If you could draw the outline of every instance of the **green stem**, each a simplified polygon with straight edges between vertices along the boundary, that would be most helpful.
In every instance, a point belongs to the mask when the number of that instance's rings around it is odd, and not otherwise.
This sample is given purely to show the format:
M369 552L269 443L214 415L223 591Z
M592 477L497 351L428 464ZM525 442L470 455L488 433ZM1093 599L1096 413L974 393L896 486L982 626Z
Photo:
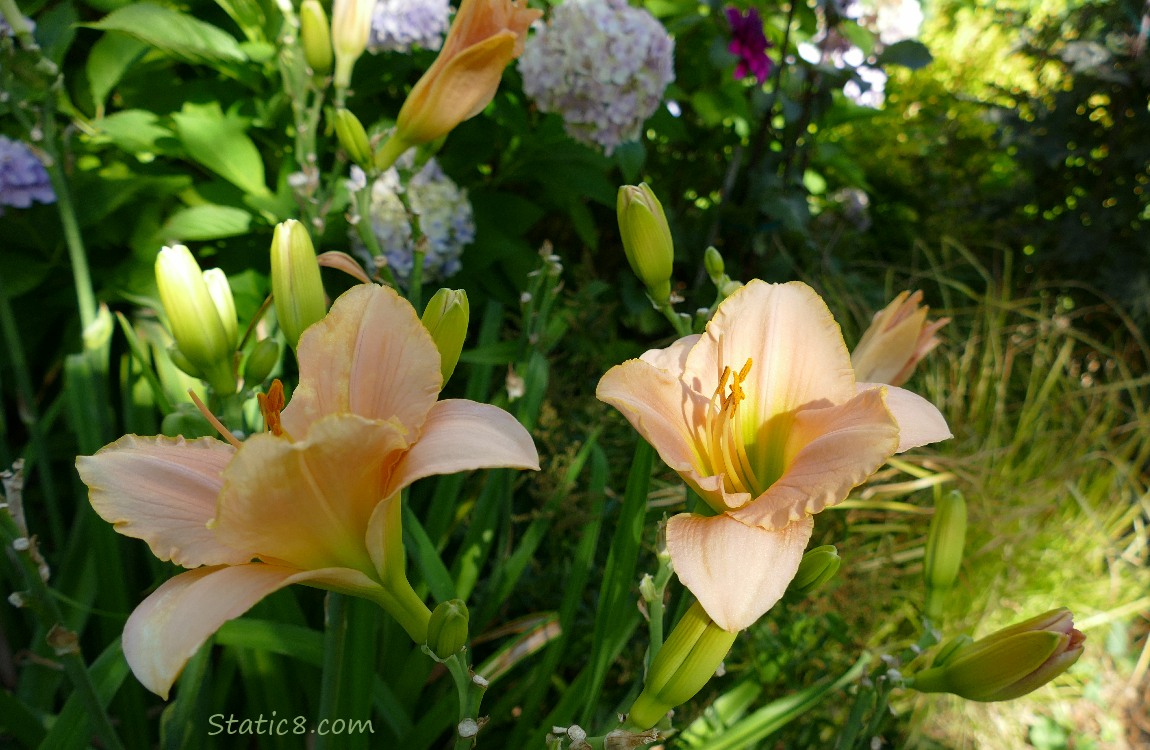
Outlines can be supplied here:
M347 595L329 591L326 598L325 615L325 635L319 711L320 718L331 718L338 704L341 681L341 670L345 657L345 650L347 634Z
M384 142L374 156L374 166L378 171L383 172L392 166L402 154L406 152L413 145L408 143L397 135L394 135Z
M372 259L382 256L383 252L373 228L371 206L372 180L369 176L367 184L364 188L354 192L354 198L359 219L354 226L357 233ZM394 274L388 265L385 264L378 268L377 273L382 276L385 282L393 288L397 288L397 284Z
M658 308L670 322L680 338L692 334L690 320L682 316L675 312L669 300Z
M55 118L54 95L50 94L45 101L42 114L44 138L43 145L49 157L49 163L45 165L56 196L57 209L63 229L72 269L75 291L83 329L87 330L97 319L97 304L85 250L67 178L62 165L62 151L58 142ZM60 85L58 80L54 88Z
M486 682L476 683L465 657L456 653L443 662L448 669L455 683L459 705L459 721L457 725L457 737L454 746L455 750L466 750L475 746L476 742L475 735L467 737L458 734L459 730L469 718L478 728L479 709L486 686Z
M383 541L384 557L379 573L383 589L375 597L376 602L393 616L418 646L427 642L427 628L432 614L422 599L416 594L407 578L405 570L406 560L402 534L402 495L398 493L383 502L388 503L382 512L387 516L382 520L384 537Z
M58 630L62 625L64 618L55 601L52 592L41 575L38 564L32 557L30 549L15 551L17 540L27 540L6 508L0 515L0 533L5 548L16 552L13 556L21 567L25 583L28 587L27 604L36 613L46 631ZM58 654L77 694L85 706L87 715L104 746L110 750L125 750L99 697L78 647Z
M426 239L421 236L417 241L416 248L413 253L413 264L409 280L407 297L410 303L417 313L422 313L422 276L425 251L420 248L426 243Z

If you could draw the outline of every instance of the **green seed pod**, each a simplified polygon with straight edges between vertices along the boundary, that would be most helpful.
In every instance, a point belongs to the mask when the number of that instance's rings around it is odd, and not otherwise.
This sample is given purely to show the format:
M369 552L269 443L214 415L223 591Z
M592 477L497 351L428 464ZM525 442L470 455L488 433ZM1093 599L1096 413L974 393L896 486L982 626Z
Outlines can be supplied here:
M441 660L446 659L460 651L467 644L468 634L469 614L465 603L457 598L438 604L432 614L428 626L427 647Z

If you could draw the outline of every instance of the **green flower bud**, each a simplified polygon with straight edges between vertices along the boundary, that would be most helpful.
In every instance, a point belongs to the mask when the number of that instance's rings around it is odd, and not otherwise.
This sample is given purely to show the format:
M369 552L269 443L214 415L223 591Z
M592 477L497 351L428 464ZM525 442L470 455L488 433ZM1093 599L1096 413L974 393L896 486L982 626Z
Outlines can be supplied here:
M1009 700L1029 693L1066 671L1083 653L1085 636L1073 626L1073 615L1067 608L1060 608L999 631L971 644L949 649L941 664L914 675L910 686L921 692L948 692L970 700L985 702Z
M941 619L945 599L956 581L961 566L967 521L966 504L961 493L953 491L940 497L936 504L927 539L924 562L924 579L926 587L926 600L925 609L927 617L936 621Z
M617 205L617 215L626 257L633 271L647 288L648 293L657 305L666 304L670 297L670 281L673 270L674 249L671 235L662 206L649 186L644 182L637 186L623 186L618 190Z
M322 318L326 312L326 306L320 271L313 245L305 227L297 220L288 220L276 226L271 249L271 276L273 295L277 318L289 344L293 349L298 345L299 339L305 329Z
M164 247L157 256L155 271L160 298L178 349L190 365L222 395L235 392L235 380L233 372L234 335L229 335L229 328L221 318L220 307L196 261L186 246ZM231 324L234 330L234 306Z
M170 437L182 436L189 440L201 437L218 435L216 430L200 412L195 406L189 403L183 403L178 405L175 411L166 415L162 421L161 431L163 435Z
M805 597L819 588L835 576L841 565L841 560L834 545L824 545L808 551L803 556L796 574L789 585L785 595L788 600L795 600Z
M974 642L970 636L965 634L961 634L954 637L941 646L931 663L931 667L939 667L943 666L950 661L968 646L972 645Z
M316 0L304 0L300 7L301 40L307 64L315 76L326 76L331 72L333 59L332 38L327 16L321 3Z
M466 291L441 288L430 299L422 315L422 322L430 333L441 356L441 372L444 386L448 382L457 364L467 333L469 321L469 305Z
M335 83L338 88L347 88L350 84L353 67L366 48L370 33L375 0L333 0L332 25L332 43L335 59Z
M467 644L468 634L469 613L464 602L458 599L452 599L438 605L432 613L428 624L427 647L441 660L446 659L460 651Z
M724 260L718 250L712 246L708 246L705 252L704 259L705 269L710 279L718 286L722 278L726 277Z
M238 346L239 336L236 310L232 293L226 276L221 269L215 268L203 272L203 277L208 290L224 328L230 345L233 350Z
M711 678L729 651L737 634L726 631L713 622L699 603L695 602L679 622L653 660L642 691L627 714L627 725L640 730L651 728L671 709L691 699Z
M245 383L249 386L255 386L266 380L279 361L280 349L278 342L270 338L266 338L259 341L248 355L243 371Z
M366 130L358 118L347 109L341 108L335 110L335 131L340 144L354 163L366 170L372 169L373 154Z
M187 358L180 350L177 345L173 343L167 347L167 353L173 364L183 373L197 379L204 379L202 372L191 362Z

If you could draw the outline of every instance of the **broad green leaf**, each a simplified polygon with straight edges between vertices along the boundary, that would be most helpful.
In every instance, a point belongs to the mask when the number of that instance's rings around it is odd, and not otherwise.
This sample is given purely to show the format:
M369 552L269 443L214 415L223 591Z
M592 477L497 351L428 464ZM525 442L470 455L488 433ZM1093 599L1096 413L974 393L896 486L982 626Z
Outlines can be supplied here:
M98 112L102 112L105 100L126 72L147 51L147 45L134 37L120 33L110 32L104 34L93 46L86 64L86 68L91 96Z
M94 125L100 129L117 147L146 161L153 155L167 151L178 150L178 143L172 130L160 124L158 116L152 112L137 109L121 111L95 121Z
M234 207L209 204L184 208L172 214L161 229L157 244L187 243L189 241L202 241L242 235L250 229L252 216L246 211Z
M93 28L126 33L176 58L195 64L209 64L221 62L240 62L246 59L235 38L221 29L191 16L166 7L144 3L136 3L117 9L99 21L86 26Z
M179 137L191 159L248 193L264 196L271 194L264 181L264 167L262 158L255 144L246 133L247 121L233 113L224 114L216 102L206 105L186 104L182 112L173 115Z

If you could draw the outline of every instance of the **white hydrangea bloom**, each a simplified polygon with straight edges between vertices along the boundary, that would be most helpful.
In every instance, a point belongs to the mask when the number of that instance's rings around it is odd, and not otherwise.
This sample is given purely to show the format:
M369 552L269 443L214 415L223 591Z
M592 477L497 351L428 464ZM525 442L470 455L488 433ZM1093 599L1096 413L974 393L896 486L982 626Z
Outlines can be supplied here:
M608 155L620 144L638 139L644 121L656 110L667 85L674 80L673 63L674 42L658 21L644 9L631 7L626 0L569 0L553 8L548 23L536 26L536 33L528 39L518 63L525 91L541 110L562 115L568 135L581 142L601 147Z
M424 241L423 281L446 278L458 272L463 249L475 239L475 229L472 208L465 191L448 178L434 159L430 159L420 170L412 172L413 152L408 152L391 168L378 177L370 187L370 223L378 245L383 254L381 258L373 258L353 226L349 236L353 250L372 269L385 263L398 280L405 283L410 277L413 266L416 241L415 222ZM357 167L353 167L348 186L352 192L367 188L365 174ZM351 218L353 225L363 220L358 214L353 200Z
M450 6L448 0L377 0L373 13L371 34L367 48L374 53L386 51L407 52L415 47L436 50L440 48L449 25Z
M872 30L876 32L883 45L891 45L904 40L918 38L924 18L920 0L871 0L870 18Z

